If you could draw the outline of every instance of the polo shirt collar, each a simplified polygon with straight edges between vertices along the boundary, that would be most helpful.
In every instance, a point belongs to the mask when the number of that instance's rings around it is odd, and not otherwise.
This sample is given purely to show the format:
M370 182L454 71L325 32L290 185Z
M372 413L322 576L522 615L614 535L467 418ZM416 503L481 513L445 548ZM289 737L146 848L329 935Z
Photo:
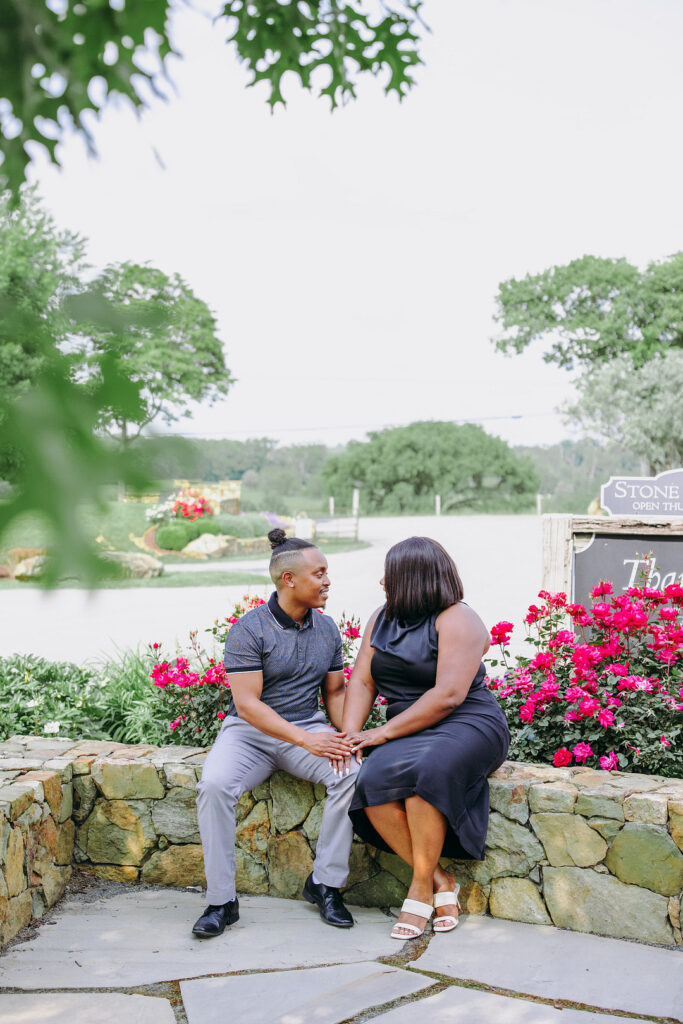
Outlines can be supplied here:
M278 600L276 590L271 595L268 601L268 609L281 627L287 629L295 629L306 628L311 625L312 613L309 609L300 624L291 618L281 607Z

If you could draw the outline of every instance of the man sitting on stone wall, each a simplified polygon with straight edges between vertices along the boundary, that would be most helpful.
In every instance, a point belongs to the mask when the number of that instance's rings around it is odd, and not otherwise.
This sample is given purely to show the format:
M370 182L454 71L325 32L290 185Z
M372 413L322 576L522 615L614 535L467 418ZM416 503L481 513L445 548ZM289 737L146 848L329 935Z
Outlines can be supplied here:
M329 727L319 706L320 692L334 728L340 728L345 694L341 638L332 618L313 612L325 607L330 585L325 557L314 545L299 539L287 539L282 530L272 530L268 535L273 550L269 571L277 589L268 602L246 613L229 631L225 648L225 664L233 698L219 734L205 762L197 798L198 816L206 869L208 906L192 930L202 939L218 935L240 918L235 882L235 806L240 797L280 769L305 780L326 785L327 795L313 869L304 885L303 897L318 906L323 922L339 927L351 927L354 922L338 891L346 883L353 831L347 811L353 794L358 765L343 734Z

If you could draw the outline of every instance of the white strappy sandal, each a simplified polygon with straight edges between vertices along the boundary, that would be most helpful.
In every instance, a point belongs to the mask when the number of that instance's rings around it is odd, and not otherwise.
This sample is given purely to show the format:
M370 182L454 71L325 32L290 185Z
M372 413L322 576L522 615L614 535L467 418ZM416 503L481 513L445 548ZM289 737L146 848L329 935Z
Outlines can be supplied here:
M460 885L456 884L454 891L446 892L439 892L434 895L434 907L436 908L448 905L456 905L461 910L458 897L460 889ZM435 932L446 932L456 929L458 922L458 918L453 915L445 915L435 917L433 928Z
M401 908L401 912L409 913L426 919L425 925L432 915L434 906L424 903L406 897ZM417 926L407 923L397 922L391 932L391 937L403 941L416 938L422 935L424 931L424 926L421 930ZM409 933L407 934L401 934L397 932L399 928Z

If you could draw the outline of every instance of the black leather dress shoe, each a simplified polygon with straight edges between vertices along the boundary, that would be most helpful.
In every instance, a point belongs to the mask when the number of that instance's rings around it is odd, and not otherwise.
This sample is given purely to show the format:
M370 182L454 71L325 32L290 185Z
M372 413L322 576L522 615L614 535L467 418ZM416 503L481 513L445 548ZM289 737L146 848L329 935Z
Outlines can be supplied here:
M345 928L353 926L354 922L350 913L344 904L338 889L322 883L317 884L313 882L312 872L306 880L303 890L303 896L310 903L318 906L321 918L326 923L336 927Z
M227 926L236 923L239 918L239 907L238 900L236 899L223 905L209 905L195 924L192 931L195 936L202 938L210 938L221 934Z

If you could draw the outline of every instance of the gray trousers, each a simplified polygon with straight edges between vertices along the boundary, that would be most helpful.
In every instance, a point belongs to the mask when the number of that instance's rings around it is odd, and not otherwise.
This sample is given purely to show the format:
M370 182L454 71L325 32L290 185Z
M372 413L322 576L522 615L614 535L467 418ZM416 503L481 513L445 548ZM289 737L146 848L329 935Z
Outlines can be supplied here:
M219 906L236 898L235 805L243 794L263 782L279 769L313 783L324 783L327 793L314 864L316 881L341 888L347 880L353 832L348 810L353 795L358 767L354 758L348 775L336 776L327 759L318 757L290 743L269 736L237 717L227 717L204 765L201 780L197 786L197 808L207 881L207 903ZM310 732L324 731L330 728L321 712L309 719L295 724Z

